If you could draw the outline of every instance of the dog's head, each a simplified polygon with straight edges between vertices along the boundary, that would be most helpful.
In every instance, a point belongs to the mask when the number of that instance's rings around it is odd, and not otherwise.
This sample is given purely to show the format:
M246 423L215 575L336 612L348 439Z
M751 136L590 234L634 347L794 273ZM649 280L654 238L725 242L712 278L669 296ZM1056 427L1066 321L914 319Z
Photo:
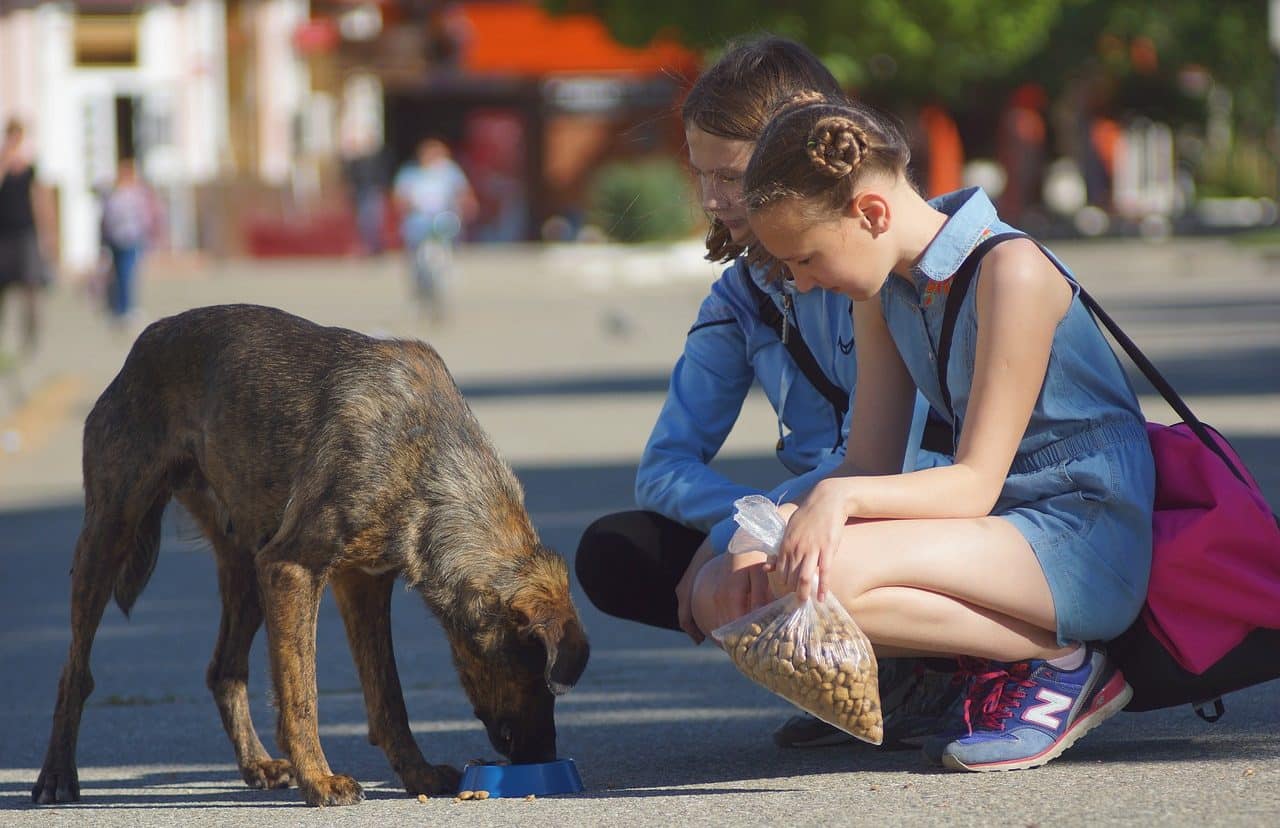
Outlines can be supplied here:
M555 697L573 688L584 670L590 653L587 637L569 594L568 571L561 556L540 548L537 554L522 562L509 583L499 579L496 598L485 610L478 633L454 644L454 654L461 682L494 747L516 763L544 762L556 758Z

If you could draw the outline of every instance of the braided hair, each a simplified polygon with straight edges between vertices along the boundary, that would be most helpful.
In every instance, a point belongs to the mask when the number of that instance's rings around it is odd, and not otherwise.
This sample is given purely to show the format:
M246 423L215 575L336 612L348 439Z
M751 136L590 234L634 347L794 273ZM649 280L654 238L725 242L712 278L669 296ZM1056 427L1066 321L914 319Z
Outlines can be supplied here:
M910 157L909 147L901 125L890 116L863 104L842 100L825 99L800 103L782 108L761 135L746 171L744 182L744 197L749 211L757 211L783 200L800 200L817 214L841 210L852 199L856 185L867 174L877 172L896 176L905 173Z

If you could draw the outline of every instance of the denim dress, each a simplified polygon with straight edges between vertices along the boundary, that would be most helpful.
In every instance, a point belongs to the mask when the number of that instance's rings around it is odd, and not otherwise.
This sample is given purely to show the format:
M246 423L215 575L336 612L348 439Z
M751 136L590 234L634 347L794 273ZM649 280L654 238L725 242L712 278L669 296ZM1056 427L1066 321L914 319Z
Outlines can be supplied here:
M1054 601L1059 643L1106 640L1122 633L1136 617L1145 599L1151 563L1155 470L1136 395L1110 347L1080 299L1072 281L1074 298L1054 334L1045 380L992 514L1011 522L1027 540L1043 570ZM936 362L946 298L953 276L979 241L993 234L1015 230L997 217L993 204L981 190L974 188L941 196L930 203L950 217L913 269L911 281L892 275L881 292L882 309L891 334L916 385L937 411L947 412L940 390ZM956 321L947 378L954 409L956 435L962 432L973 380L978 325L975 284L963 301Z

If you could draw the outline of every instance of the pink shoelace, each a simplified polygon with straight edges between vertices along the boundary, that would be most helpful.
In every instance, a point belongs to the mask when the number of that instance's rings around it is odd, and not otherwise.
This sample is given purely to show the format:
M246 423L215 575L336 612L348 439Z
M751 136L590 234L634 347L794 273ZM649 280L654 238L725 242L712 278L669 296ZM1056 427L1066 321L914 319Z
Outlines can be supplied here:
M1035 683L1028 679L1033 669L1028 662L1019 662L1007 665L987 661L975 660L974 669L962 662L961 669L967 672L971 684L964 703L964 719L970 735L976 730L1004 730L1004 720L1011 718L1014 710L1026 695L1027 689L1034 687Z

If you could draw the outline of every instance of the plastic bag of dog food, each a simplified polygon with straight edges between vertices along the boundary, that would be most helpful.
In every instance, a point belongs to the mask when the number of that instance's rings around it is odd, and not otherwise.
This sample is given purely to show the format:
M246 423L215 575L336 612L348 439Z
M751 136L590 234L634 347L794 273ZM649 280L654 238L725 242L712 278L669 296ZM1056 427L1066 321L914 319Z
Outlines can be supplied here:
M877 662L869 641L832 593L821 600L798 601L793 592L711 632L744 675L818 718L862 740L878 745L883 741L883 724L879 693ZM786 526L772 501L756 494L735 501L735 520L758 542L751 547L764 550L771 558L776 556Z

